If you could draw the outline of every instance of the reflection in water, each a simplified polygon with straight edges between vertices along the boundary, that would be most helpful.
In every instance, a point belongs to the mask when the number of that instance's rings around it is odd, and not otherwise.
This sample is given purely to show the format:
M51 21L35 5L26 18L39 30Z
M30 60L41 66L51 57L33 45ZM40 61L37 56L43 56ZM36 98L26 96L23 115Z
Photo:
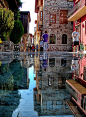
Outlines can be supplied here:
M0 117L11 117L26 117L51 116L55 117L55 116L59 117L60 116L76 117L80 116L81 117L85 117L86 105L86 71L86 59L85 55L80 55L76 54L72 55L67 53L67 54L63 53L45 52L38 53L40 52L34 52L31 54L27 53L23 53L5 54L1 54L0 57L0 86Z
M22 71L23 69L21 67L19 62L17 61L15 61L9 64L8 63L6 64L2 64L0 67L0 117L11 117L12 115L13 110L19 105L19 101L21 96L20 95L17 90L18 90L19 85L18 84L19 79L20 81L20 77L22 77L22 74L20 73L24 73ZM15 66L17 67L15 70ZM14 63L16 64L13 64Z
M48 116L53 115L51 116L60 115L70 115L68 116L72 115L72 113L65 102L67 100L65 99L70 99L70 95L66 89L65 88L65 84L66 78L71 78L71 73L68 74L68 71L72 69L70 69L71 60L67 56L64 60L64 57L58 56L59 57L53 56L52 57L52 53L50 54L48 54L48 58L44 55L46 54L44 52L43 55L41 53L40 57L42 59L38 62L40 62L39 71L37 68L36 73L37 73L36 78L36 87L34 89L34 107L36 111L37 111L39 116ZM46 70L45 72L45 67L43 67L44 58L46 58L47 60L47 65ZM68 62L67 65L65 64L67 58ZM61 63L62 61L62 65Z
M36 82L35 84L34 78L35 76L34 71L34 67L33 66L29 68L28 71L30 74L28 76L30 80L30 84L28 89L25 90L21 89L23 90L19 90L19 91L21 95L20 103L18 107L13 113L12 117L17 117L17 114L19 114L19 117L29 117L29 115L33 117L36 117L37 115L38 114L34 111L34 107L33 102L34 104L33 100L34 102L33 97L33 87L34 89Z
M68 80L66 80L66 87L71 94L71 99L76 106L77 104L77 108L81 110L80 111L84 113L83 116L85 117L86 115L86 83L85 76L86 78L85 72L86 74L85 70L86 64L86 58L84 54L84 56L80 55L78 55L78 56L74 54L73 57L72 61L72 65L71 66L73 67L71 67L73 71L72 75L72 79ZM81 114L79 113L77 112L77 114Z

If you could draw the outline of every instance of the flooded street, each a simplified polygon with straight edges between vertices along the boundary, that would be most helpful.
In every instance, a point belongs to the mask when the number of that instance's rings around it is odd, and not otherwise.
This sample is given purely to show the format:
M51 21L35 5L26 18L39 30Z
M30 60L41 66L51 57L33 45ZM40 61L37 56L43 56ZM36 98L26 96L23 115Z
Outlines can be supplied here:
M47 52L49 51L45 52L25 52L27 53L19 52L6 52L0 53L0 117L85 117L86 111L86 81L86 55L84 54L72 53L55 51ZM76 86L77 83L77 88ZM80 88L81 90L78 89Z

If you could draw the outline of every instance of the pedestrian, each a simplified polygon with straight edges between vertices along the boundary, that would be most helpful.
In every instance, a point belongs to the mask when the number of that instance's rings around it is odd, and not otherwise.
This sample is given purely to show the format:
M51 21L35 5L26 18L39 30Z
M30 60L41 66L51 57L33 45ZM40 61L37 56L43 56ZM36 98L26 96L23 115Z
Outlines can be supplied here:
M32 47L32 51L35 51L35 47L33 43Z
M76 50L76 46L77 48L77 53L79 50L79 35L78 28L76 28L74 32L72 34L73 41L74 49L74 53Z
M48 47L48 36L47 31L44 32L46 33L42 35L43 39L43 50L46 51L47 51Z
M43 67L46 71L46 69L48 65L48 55L46 51L44 51L42 61L42 69Z

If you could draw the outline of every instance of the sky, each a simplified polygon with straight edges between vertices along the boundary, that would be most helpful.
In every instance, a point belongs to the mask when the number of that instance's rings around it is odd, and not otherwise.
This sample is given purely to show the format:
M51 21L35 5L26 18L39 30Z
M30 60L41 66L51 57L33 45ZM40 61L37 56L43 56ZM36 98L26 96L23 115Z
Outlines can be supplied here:
M37 18L37 13L35 13L35 0L22 0L20 1L24 4L22 4L22 8L20 8L20 11L29 11L30 13L31 21L29 25L30 25L29 29L29 33L33 34L34 36L34 27L36 27L35 21Z

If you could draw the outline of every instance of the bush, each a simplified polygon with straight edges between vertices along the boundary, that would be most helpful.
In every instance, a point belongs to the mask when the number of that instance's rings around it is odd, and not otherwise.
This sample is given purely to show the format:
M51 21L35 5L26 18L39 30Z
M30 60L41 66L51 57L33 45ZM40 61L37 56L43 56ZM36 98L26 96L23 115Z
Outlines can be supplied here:
M0 8L0 37L2 40L3 41L7 40L7 39L9 36L14 26L14 14L11 10L4 8Z
M24 28L21 21L14 21L14 27L10 35L10 39L14 44L18 44L20 42L21 38L24 33Z

